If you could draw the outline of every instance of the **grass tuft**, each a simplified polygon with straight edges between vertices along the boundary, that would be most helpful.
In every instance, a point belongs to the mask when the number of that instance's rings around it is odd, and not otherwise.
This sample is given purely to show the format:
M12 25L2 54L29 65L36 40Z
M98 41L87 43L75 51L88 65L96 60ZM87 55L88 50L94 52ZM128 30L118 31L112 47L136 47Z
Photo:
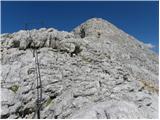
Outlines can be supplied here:
M52 100L50 97L49 97L45 103L46 108L49 104L51 104Z
M18 85L13 85L10 87L8 88L13 91L15 93L16 93L19 87Z

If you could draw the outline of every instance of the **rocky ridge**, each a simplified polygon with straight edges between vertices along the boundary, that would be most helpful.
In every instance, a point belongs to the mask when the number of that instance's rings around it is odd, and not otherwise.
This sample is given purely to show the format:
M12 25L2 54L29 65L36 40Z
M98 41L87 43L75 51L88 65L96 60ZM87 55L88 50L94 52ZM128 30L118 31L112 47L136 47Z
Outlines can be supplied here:
M23 30L10 34L1 34L1 108L1 118L35 118L36 88L35 65L32 51L34 48L38 49L39 62L42 82L43 101L41 113L41 118L97 118L115 119L118 118L158 118L158 94L159 90L158 83L158 56L143 43L134 38L107 21L99 18L93 18L88 20L77 27L71 32L59 31L53 28L42 28L38 30L35 29L31 30Z

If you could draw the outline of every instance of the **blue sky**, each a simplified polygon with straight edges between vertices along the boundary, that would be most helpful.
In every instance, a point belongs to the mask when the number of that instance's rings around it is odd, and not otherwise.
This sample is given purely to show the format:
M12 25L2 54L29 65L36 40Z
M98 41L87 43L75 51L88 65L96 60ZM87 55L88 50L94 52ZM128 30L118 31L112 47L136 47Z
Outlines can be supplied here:
M30 28L28 29L44 27L50 28L48 27L53 27L59 30L71 31L72 29L86 20L93 17L97 17L102 18L107 20L121 29L140 40L146 43L150 43L156 47L152 49L158 53L159 46L158 29L158 1L140 1L142 2L134 1L129 1L117 2L113 1L99 2L72 2L57 2L51 1L45 2L41 1L37 2L32 1L10 2L4 1L6 2L1 2L1 33L10 33L18 31L21 29L24 29L24 24L29 22L34 23L28 27ZM41 22L45 23L42 26Z

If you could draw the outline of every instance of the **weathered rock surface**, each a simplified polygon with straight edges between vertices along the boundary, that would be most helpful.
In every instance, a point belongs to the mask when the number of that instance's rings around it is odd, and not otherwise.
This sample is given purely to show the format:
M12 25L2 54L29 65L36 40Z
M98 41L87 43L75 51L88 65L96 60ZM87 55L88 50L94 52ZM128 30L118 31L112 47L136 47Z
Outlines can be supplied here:
M97 18L93 18L80 25L71 32L59 31L52 28L26 31L22 30L18 32L10 34L2 34L1 38L1 104L2 108L1 113L1 118L34 118L36 109L36 86L35 65L32 48L38 49L38 55L42 82L43 102L41 112L41 118L104 118L108 119L113 118L158 118L158 94L159 90L158 83L158 56L153 52L143 43L119 29L110 23L102 19Z

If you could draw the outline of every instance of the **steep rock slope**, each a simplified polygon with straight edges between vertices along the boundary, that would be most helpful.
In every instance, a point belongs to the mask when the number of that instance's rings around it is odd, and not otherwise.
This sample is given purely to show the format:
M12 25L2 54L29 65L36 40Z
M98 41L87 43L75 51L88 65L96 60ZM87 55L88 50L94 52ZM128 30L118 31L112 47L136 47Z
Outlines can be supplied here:
M1 113L1 118L35 118L36 104L36 99L37 95L36 90L35 61L34 63L33 50L34 48L38 49L39 64L42 82L43 102L42 100L41 118L123 118L158 118L158 94L159 90L158 83L158 56L153 52L143 43L119 29L107 21L99 18L92 18L74 29L72 32L59 31L52 28L26 31L22 30L18 32L10 34L5 34L1 35L1 97L1 104L2 108Z

